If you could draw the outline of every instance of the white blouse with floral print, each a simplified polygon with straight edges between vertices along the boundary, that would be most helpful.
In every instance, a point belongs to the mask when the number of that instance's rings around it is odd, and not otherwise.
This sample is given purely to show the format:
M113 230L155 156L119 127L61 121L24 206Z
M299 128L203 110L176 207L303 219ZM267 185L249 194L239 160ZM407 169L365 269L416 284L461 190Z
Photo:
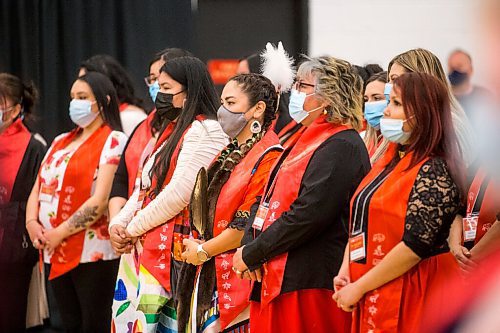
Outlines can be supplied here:
M52 222L56 217L59 201L59 196L62 186L66 168L72 156L79 147L79 145L68 150L64 149L60 150L54 153L50 161L44 160L40 172L41 181L47 184L55 185L56 189L55 194L50 201L39 200L39 220L45 229L49 230L53 229ZM80 262L83 263L101 260L110 260L118 257L114 252L109 241L108 224L101 224L97 222L86 230L86 233ZM101 153L99 166L104 164L118 165L121 156L127 141L127 137L124 133L117 131L112 131L108 137ZM99 167L95 171L93 181L92 194L94 190L99 168ZM50 257L47 251L44 251L44 263L50 263ZM63 133L54 140L55 143L70 133ZM47 153L46 158L51 152L52 146Z

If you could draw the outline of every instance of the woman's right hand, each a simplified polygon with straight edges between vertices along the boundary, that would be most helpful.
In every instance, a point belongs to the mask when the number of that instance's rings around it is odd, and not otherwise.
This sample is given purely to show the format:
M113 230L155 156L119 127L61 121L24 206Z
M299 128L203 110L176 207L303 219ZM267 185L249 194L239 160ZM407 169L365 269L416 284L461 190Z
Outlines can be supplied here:
M32 220L26 226L28 233L34 247L39 250L44 249L45 245L47 241L44 234L45 229L43 227L38 221Z
M130 238L127 237L126 230L123 226L119 225L112 225L110 229L110 241L113 248L115 252L119 254L128 253L131 251L133 246Z
M471 259L471 255L470 251L459 243L454 243L450 242L449 247L450 247L450 251L454 256L463 272L468 272L476 268L477 264Z
M341 289L347 285L351 282L350 279L349 275L341 275L339 271L339 275L335 276L333 280L333 284L335 292L337 292Z

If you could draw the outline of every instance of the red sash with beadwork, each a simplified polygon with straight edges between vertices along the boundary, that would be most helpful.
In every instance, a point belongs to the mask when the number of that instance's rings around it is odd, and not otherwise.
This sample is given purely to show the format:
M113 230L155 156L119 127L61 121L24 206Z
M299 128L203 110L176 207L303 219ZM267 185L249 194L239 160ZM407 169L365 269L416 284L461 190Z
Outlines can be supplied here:
M376 191L370 201L368 211L368 228L365 236L366 248L366 263L350 262L350 269L351 281L355 281L365 274L383 259L387 253L403 239L408 200L419 171L427 159L425 159L412 168L408 169L410 165L413 154L409 153L399 162L383 183ZM396 332L398 327L402 294L403 296L404 275L370 292L366 293L358 305L353 317L353 332L366 332L372 330L379 332ZM351 200L351 212L354 200L362 190L374 180L385 168L396 153L396 145L392 143L383 157L375 164L370 172L361 182ZM352 231L352 220L350 228Z
M218 198L216 208L214 222L214 238L222 233L233 219L237 210L242 204L245 198L248 187L251 183L253 174L257 167L257 164L270 148L279 144L278 136L272 131L268 131L256 145L252 148L238 165L233 170L229 179L223 186ZM238 278L231 268L232 264L233 256L236 250L231 250L215 257L218 297L221 326L221 330L225 329L249 304L248 298L251 290L251 285L250 281Z
M148 156L148 154L143 155L144 150L148 144L152 137L151 128L151 122L154 116L155 112L154 110L147 118L147 119L140 123L134 132L132 137L130 139L124 154L128 176L128 195L130 196L132 193L134 188L135 182L139 167L143 164L144 160L141 160L141 156Z
M11 201L10 200L14 184L28 145L31 138L31 134L23 124L20 118L18 119L7 128L0 136L0 163L1 167L0 178L0 204L5 204Z
M168 221L152 229L143 235L144 242L143 245L143 252L140 259L141 263L158 281L167 291L171 292L170 275L170 262L172 253L174 250L178 252L182 251L182 248L172 249L172 245L175 240L176 244L182 244L182 239L178 239L174 240L174 229L175 225L186 225L189 220L189 211L187 206L177 215ZM168 171L162 189L170 182L174 172L185 134L191 128L191 124L184 132L175 149L172 155ZM157 179L153 176L151 182L151 186L147 192L142 205L142 208L146 207L156 197L153 192L157 183ZM169 124L160 137L153 152L160 148L162 143L166 141L173 131L174 123ZM206 119L200 115L195 118L199 121Z
M269 208L263 226L264 231L271 225L285 212L289 210L291 204L297 199L302 179L311 158L318 147L329 138L337 133L348 129L349 127L342 125L336 125L328 122L326 116L322 115L303 132L280 167L271 187L271 190L274 190L269 201ZM264 266L264 274L262 282L262 289L261 302L263 308L280 294L283 281L285 268L288 254L284 253L269 260Z
M466 217L472 216L475 204L482 186L486 186L484 194L479 210L477 218L477 229L474 244L477 244L496 220L496 216L500 209L500 188L494 180L487 176L486 172L481 168L479 168L469 189L467 199L467 206ZM483 185L484 181L489 183Z
M76 212L90 197L95 173L99 165L100 156L105 143L112 130L108 125L102 125L75 151L67 165L60 193L58 207L55 218L50 222L54 228L64 222ZM64 274L77 266L80 262L86 231L87 230L83 230L65 239L55 250L51 258L51 267L49 279L53 279ZM64 137L53 144L50 155L47 158L45 163L50 162L53 154L69 145L82 130L77 128ZM102 223L107 217L103 215L100 220L94 223ZM40 187L43 183L43 179L40 176Z

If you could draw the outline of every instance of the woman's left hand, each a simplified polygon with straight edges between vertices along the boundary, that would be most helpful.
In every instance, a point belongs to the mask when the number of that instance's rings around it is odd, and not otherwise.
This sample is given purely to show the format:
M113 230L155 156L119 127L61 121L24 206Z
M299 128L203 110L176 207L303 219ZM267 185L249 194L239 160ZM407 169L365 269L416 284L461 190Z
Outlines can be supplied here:
M333 300L337 302L337 306L343 310L347 312L352 312L361 298L365 295L362 289L355 283L349 283L344 286L338 291L333 295Z
M57 227L55 228L50 230L46 230L44 234L44 235L46 239L46 244L45 249L48 251L49 255L52 255L57 247L60 245L67 236L66 235L63 231L62 227Z
M198 247L198 245L203 243L203 241L196 239L189 239L187 238L183 240L183 244L185 247L185 251L182 253L181 257L188 263L194 265L200 265L204 263L198 259L197 251Z

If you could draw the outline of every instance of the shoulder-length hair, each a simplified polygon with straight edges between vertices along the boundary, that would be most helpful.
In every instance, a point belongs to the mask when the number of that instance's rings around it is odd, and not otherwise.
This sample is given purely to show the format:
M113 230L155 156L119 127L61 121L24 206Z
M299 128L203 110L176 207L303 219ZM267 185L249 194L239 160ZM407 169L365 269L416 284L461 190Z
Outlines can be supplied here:
M408 73L394 79L394 88L400 95L405 115L412 127L411 133L407 150L414 153L410 167L415 166L427 157L439 157L445 160L453 178L460 189L464 189L464 170L461 148L453 125L451 107L447 87L437 78L431 75L423 73Z
M300 77L310 75L314 76L316 80L315 93L329 103L326 109L328 116L328 120L333 123L338 123L351 126L356 130L361 130L363 119L363 97L362 93L363 89L363 82L354 66L344 60L327 56L315 58L307 58L299 67L297 75Z

